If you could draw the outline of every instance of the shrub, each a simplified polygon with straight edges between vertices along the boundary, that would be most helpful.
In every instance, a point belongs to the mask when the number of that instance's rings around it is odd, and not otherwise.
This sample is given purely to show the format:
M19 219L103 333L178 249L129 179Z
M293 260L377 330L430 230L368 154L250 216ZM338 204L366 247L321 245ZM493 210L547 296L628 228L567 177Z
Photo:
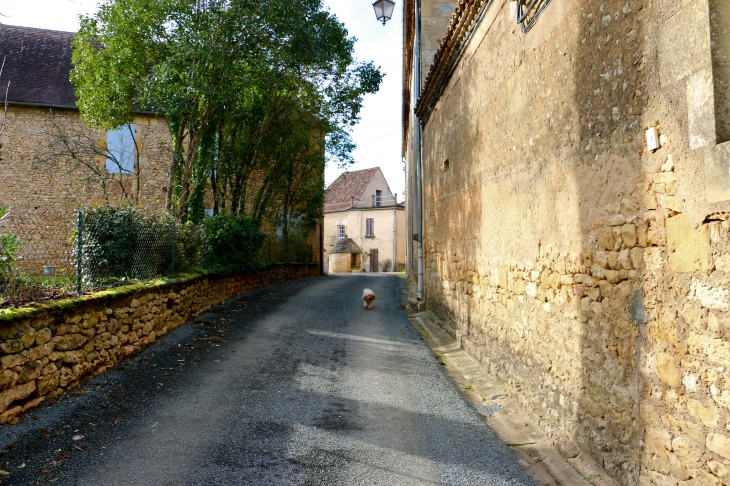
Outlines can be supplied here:
M206 257L208 247L205 235L200 228L191 224L180 224L168 215L151 215L133 207L116 208L112 207L103 207L86 211L83 215L82 232L82 273L85 283L101 283L121 279L147 279L172 273L172 247L174 230L175 252L175 272L186 271L200 265Z
M23 242L17 235L2 233L0 230L0 281L7 281L18 257L17 251ZM0 207L0 228L5 227L7 224L2 222L10 215L10 209L8 206Z
M176 272L184 272L201 267L204 263L210 252L210 246L205 232L202 226L190 222L183 224L177 222L175 238L175 268Z
M147 226L144 217L134 208L101 207L84 212L82 223L82 274L86 282L97 282L112 278L139 278L151 272L149 268L145 269L140 265L142 258L140 254L149 251L149 239L151 232Z
M392 264L392 260L390 259L385 259L380 262L380 270L383 272L390 272L391 270Z
M260 267L256 257L263 244L265 236L260 230L258 224L249 218L224 214L214 216L203 221L203 225L208 239L209 251L206 261L206 268L217 271L230 271L234 270L255 271Z

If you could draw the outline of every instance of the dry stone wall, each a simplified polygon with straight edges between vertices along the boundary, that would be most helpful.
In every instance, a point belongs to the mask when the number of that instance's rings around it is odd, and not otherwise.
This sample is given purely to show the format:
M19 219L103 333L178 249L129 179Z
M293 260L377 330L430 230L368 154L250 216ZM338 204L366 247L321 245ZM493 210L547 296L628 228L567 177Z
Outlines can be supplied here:
M523 36L509 14L509 1L495 1L468 47L424 128L424 215L425 293L427 303L468 352L510 385L511 392L554 438L569 438L601 464L614 479L625 485L730 485L730 191L725 183L730 151L716 130L715 110L723 103L713 98L722 85L715 74L728 65L717 50L723 34L711 20L730 12L730 3L711 0L570 1L552 2L529 33ZM659 130L661 147L653 152L646 147L645 130L650 126ZM579 450L567 447L565 454L574 458Z
M255 275L215 275L201 276L175 283L160 283L149 286L137 285L100 292L89 297L56 302L39 308L12 309L0 312L0 423L14 421L17 415L76 386L84 377L101 372L197 315L226 300L258 288L291 279L319 275L318 265L281 265L271 267Z

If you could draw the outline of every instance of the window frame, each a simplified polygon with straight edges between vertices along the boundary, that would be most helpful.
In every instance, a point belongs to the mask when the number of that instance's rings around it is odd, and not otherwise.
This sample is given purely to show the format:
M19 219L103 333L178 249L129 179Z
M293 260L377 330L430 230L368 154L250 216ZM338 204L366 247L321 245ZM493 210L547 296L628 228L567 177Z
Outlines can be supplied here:
M375 197L375 207L381 207L382 205L382 191L380 190L376 190Z
M345 225L339 225L337 226L338 236L338 240L340 240L346 238L346 236Z
M375 237L374 232L374 218L366 218L366 224L365 237L368 238L373 238Z

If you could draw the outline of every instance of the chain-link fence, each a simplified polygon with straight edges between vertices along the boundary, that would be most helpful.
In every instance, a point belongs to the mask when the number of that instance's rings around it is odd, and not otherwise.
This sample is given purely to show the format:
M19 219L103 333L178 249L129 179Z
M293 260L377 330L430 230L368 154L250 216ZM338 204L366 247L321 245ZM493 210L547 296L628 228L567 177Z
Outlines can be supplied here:
M200 226L182 224L170 218L160 217L137 217L133 212L109 210L102 212L79 213L74 239L74 251L71 256L77 270L77 292L167 276L173 276L178 272L186 272L202 265L207 251L205 236Z
M302 236L292 235L288 238L264 235L249 223L243 224L234 217L223 217L214 224L183 224L166 215L152 215L127 208L104 208L79 213L60 224L56 218L54 227L35 229L36 234L30 233L31 224L26 224L17 258L5 273L0 272L0 308L20 305L32 302L69 297L100 289L160 278L173 277L182 273L206 269L224 271L239 269L251 271L266 263L306 263L314 261L314 248ZM225 262L235 262L227 268Z

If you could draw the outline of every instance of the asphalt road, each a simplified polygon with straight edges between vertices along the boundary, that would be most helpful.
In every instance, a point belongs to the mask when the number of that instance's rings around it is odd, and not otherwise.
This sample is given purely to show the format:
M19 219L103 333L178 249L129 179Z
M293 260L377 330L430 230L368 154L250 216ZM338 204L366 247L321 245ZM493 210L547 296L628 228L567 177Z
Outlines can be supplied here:
M12 474L2 477L3 484L110 485L175 485L364 484L392 485L425 484L495 485L536 484L463 396L399 308L403 282L396 276L347 275L305 279L271 286L245 295L220 306L172 332L115 369L85 383L53 405L47 405L29 413L15 426L0 426L0 444L4 445L0 466ZM363 308L360 298L366 286L379 295L371 311Z

